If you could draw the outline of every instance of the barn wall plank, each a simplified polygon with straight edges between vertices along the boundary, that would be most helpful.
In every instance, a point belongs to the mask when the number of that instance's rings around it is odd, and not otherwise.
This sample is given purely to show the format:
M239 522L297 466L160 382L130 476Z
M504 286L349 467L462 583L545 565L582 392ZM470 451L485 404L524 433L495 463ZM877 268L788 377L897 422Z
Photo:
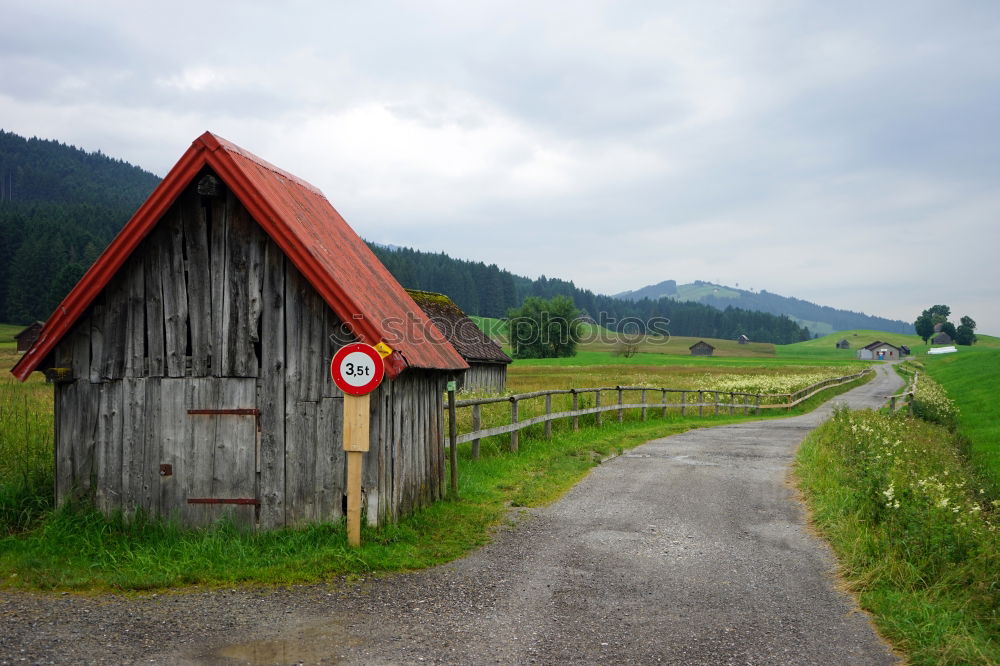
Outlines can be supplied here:
M141 255L133 255L125 265L125 281L127 290L125 324L125 347L124 376L133 378L144 376L146 372L145 363L146 350L145 309L145 288L144 265Z
M175 204L160 222L163 243L159 246L161 266L163 273L162 286L164 315L166 372L171 377L181 377L185 375L185 370L188 341L188 322L189 318L184 253L184 236L179 203Z
M154 516L160 514L160 486L159 465L162 461L160 448L161 434L161 410L162 400L161 383L168 380L156 378L147 380L145 384L144 413L145 426L141 450L142 460L137 466L138 500L139 507Z
M55 493L57 504L61 505L71 497L71 491L73 484L73 448L72 444L75 416L77 405L77 385L81 382L89 382L89 378L85 376L74 381L55 385L54 413L55 421Z
M104 338L102 348L102 364L100 374L102 380L114 380L121 379L124 375L127 332L128 292L128 286L124 273L120 273L109 282L104 291Z
M227 248L228 198L224 196L209 199L205 210L209 241L211 284L211 306L212 310L211 325L212 354L211 359L211 373L215 376L224 376L222 359L226 336L226 320L224 316L224 302L227 285Z
M95 502L98 509L107 513L121 508L122 482L123 411L122 407L123 391L123 381L107 381L100 385L97 431L95 446L96 471Z
M261 349L261 369L258 384L258 406L260 410L261 442L260 478L258 496L261 502L260 529L270 529L286 525L285 508L285 298L284 290L285 270L283 252L272 242L267 242L265 252L262 298Z
M259 290L260 264L259 247L261 231L232 193L227 192L226 248L222 318L224 330L222 338L222 375L238 377L257 376L257 361L251 336L256 337L257 321L251 321L250 278L254 278ZM255 263L254 272L251 277L251 265Z
M312 492L316 485L316 419L317 403L310 401L294 401L289 405L286 398L286 482L285 505L288 524L293 525L318 520L319 516Z
M145 307L147 366L147 377L163 377L165 373L165 336L163 312L162 265L160 252L154 249L144 252ZM154 248L160 239L158 234L154 231L143 245Z
M145 409L147 389L145 378L127 378L122 381L123 387L122 447L121 480L120 484L122 491L121 508L126 517L132 517L141 504L143 476L143 449L145 445L146 429Z
M343 417L343 399L323 398L318 404L316 424L316 475L314 481L314 490L317 515L324 521L338 520L343 514L342 503L345 487L345 472L346 458L342 443Z
M188 188L179 199L179 211L184 247L186 275L188 318L190 342L191 376L202 377L209 374L212 345L212 289L208 229L205 209L195 188Z
M207 417L217 421L216 437L210 450L212 457L211 485L208 489L208 497L256 499L256 417L247 415L220 415ZM216 391L219 397L216 403L218 409L253 409L256 404L256 381L252 378L231 378L221 381ZM214 520L226 514L238 525L252 528L255 523L255 508L251 505L207 505L214 509Z
M94 301L90 309L90 329L89 336L90 354L89 379L91 383L100 383L104 366L104 331L105 321L104 306L105 296L102 291Z
M186 454L185 449L189 446L188 419L186 411L189 400L187 395L194 380L186 380L182 378L165 378L160 383L158 458L149 462L157 471L155 492L158 498L158 514L166 518L187 518L184 514L185 502L183 485L188 479L197 477L207 470L196 468L190 468L185 463ZM158 474L160 464L171 464L174 473L169 476L162 476Z

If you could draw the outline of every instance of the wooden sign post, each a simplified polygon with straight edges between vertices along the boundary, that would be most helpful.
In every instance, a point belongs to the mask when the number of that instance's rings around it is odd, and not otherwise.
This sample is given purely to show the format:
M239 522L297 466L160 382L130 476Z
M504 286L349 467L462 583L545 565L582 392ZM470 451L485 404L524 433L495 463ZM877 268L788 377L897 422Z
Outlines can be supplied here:
M343 447L347 457L347 533L349 546L360 547L361 486L363 454L369 450L370 403L369 393L377 388L384 376L384 361L378 350L370 345L359 343L351 343L338 350L331 361L331 375L336 385L344 392L343 435Z

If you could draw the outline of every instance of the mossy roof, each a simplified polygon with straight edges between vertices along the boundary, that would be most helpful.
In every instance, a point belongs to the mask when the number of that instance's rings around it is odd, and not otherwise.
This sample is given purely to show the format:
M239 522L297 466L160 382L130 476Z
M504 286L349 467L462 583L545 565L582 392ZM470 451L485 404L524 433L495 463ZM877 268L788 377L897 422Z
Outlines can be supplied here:
M422 290L406 289L409 295L437 327L444 336L467 362L509 364L511 360L494 341L489 338L447 295Z

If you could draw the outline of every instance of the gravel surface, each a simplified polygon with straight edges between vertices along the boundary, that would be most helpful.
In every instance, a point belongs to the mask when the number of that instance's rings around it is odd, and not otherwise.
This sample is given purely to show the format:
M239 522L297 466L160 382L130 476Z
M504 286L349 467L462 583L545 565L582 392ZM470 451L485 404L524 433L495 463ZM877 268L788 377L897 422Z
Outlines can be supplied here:
M459 561L413 574L285 588L194 591L133 597L0 593L0 663L282 664L487 663L890 664L897 660L875 634L867 617L836 589L831 552L806 528L802 509L787 481L789 464L802 437L830 414L829 404L805 416L696 430L648 443L598 467L559 502L542 509L521 511L487 546ZM877 379L833 400L856 408L875 406L901 382L882 365Z

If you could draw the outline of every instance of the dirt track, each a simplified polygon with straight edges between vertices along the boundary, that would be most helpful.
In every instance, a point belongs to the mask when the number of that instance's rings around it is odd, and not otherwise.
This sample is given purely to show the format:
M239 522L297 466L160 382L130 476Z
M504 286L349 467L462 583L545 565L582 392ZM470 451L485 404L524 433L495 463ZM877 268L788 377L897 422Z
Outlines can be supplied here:
M648 443L599 467L556 505L526 512L488 546L462 560L424 572L357 582L263 590L240 589L131 598L0 594L0 663L469 663L890 664L896 660L848 598L836 591L829 550L809 532L786 477L795 449L806 433L829 415L832 404L796 418L702 429ZM901 382L883 365L877 379L832 401L857 408L875 406Z

